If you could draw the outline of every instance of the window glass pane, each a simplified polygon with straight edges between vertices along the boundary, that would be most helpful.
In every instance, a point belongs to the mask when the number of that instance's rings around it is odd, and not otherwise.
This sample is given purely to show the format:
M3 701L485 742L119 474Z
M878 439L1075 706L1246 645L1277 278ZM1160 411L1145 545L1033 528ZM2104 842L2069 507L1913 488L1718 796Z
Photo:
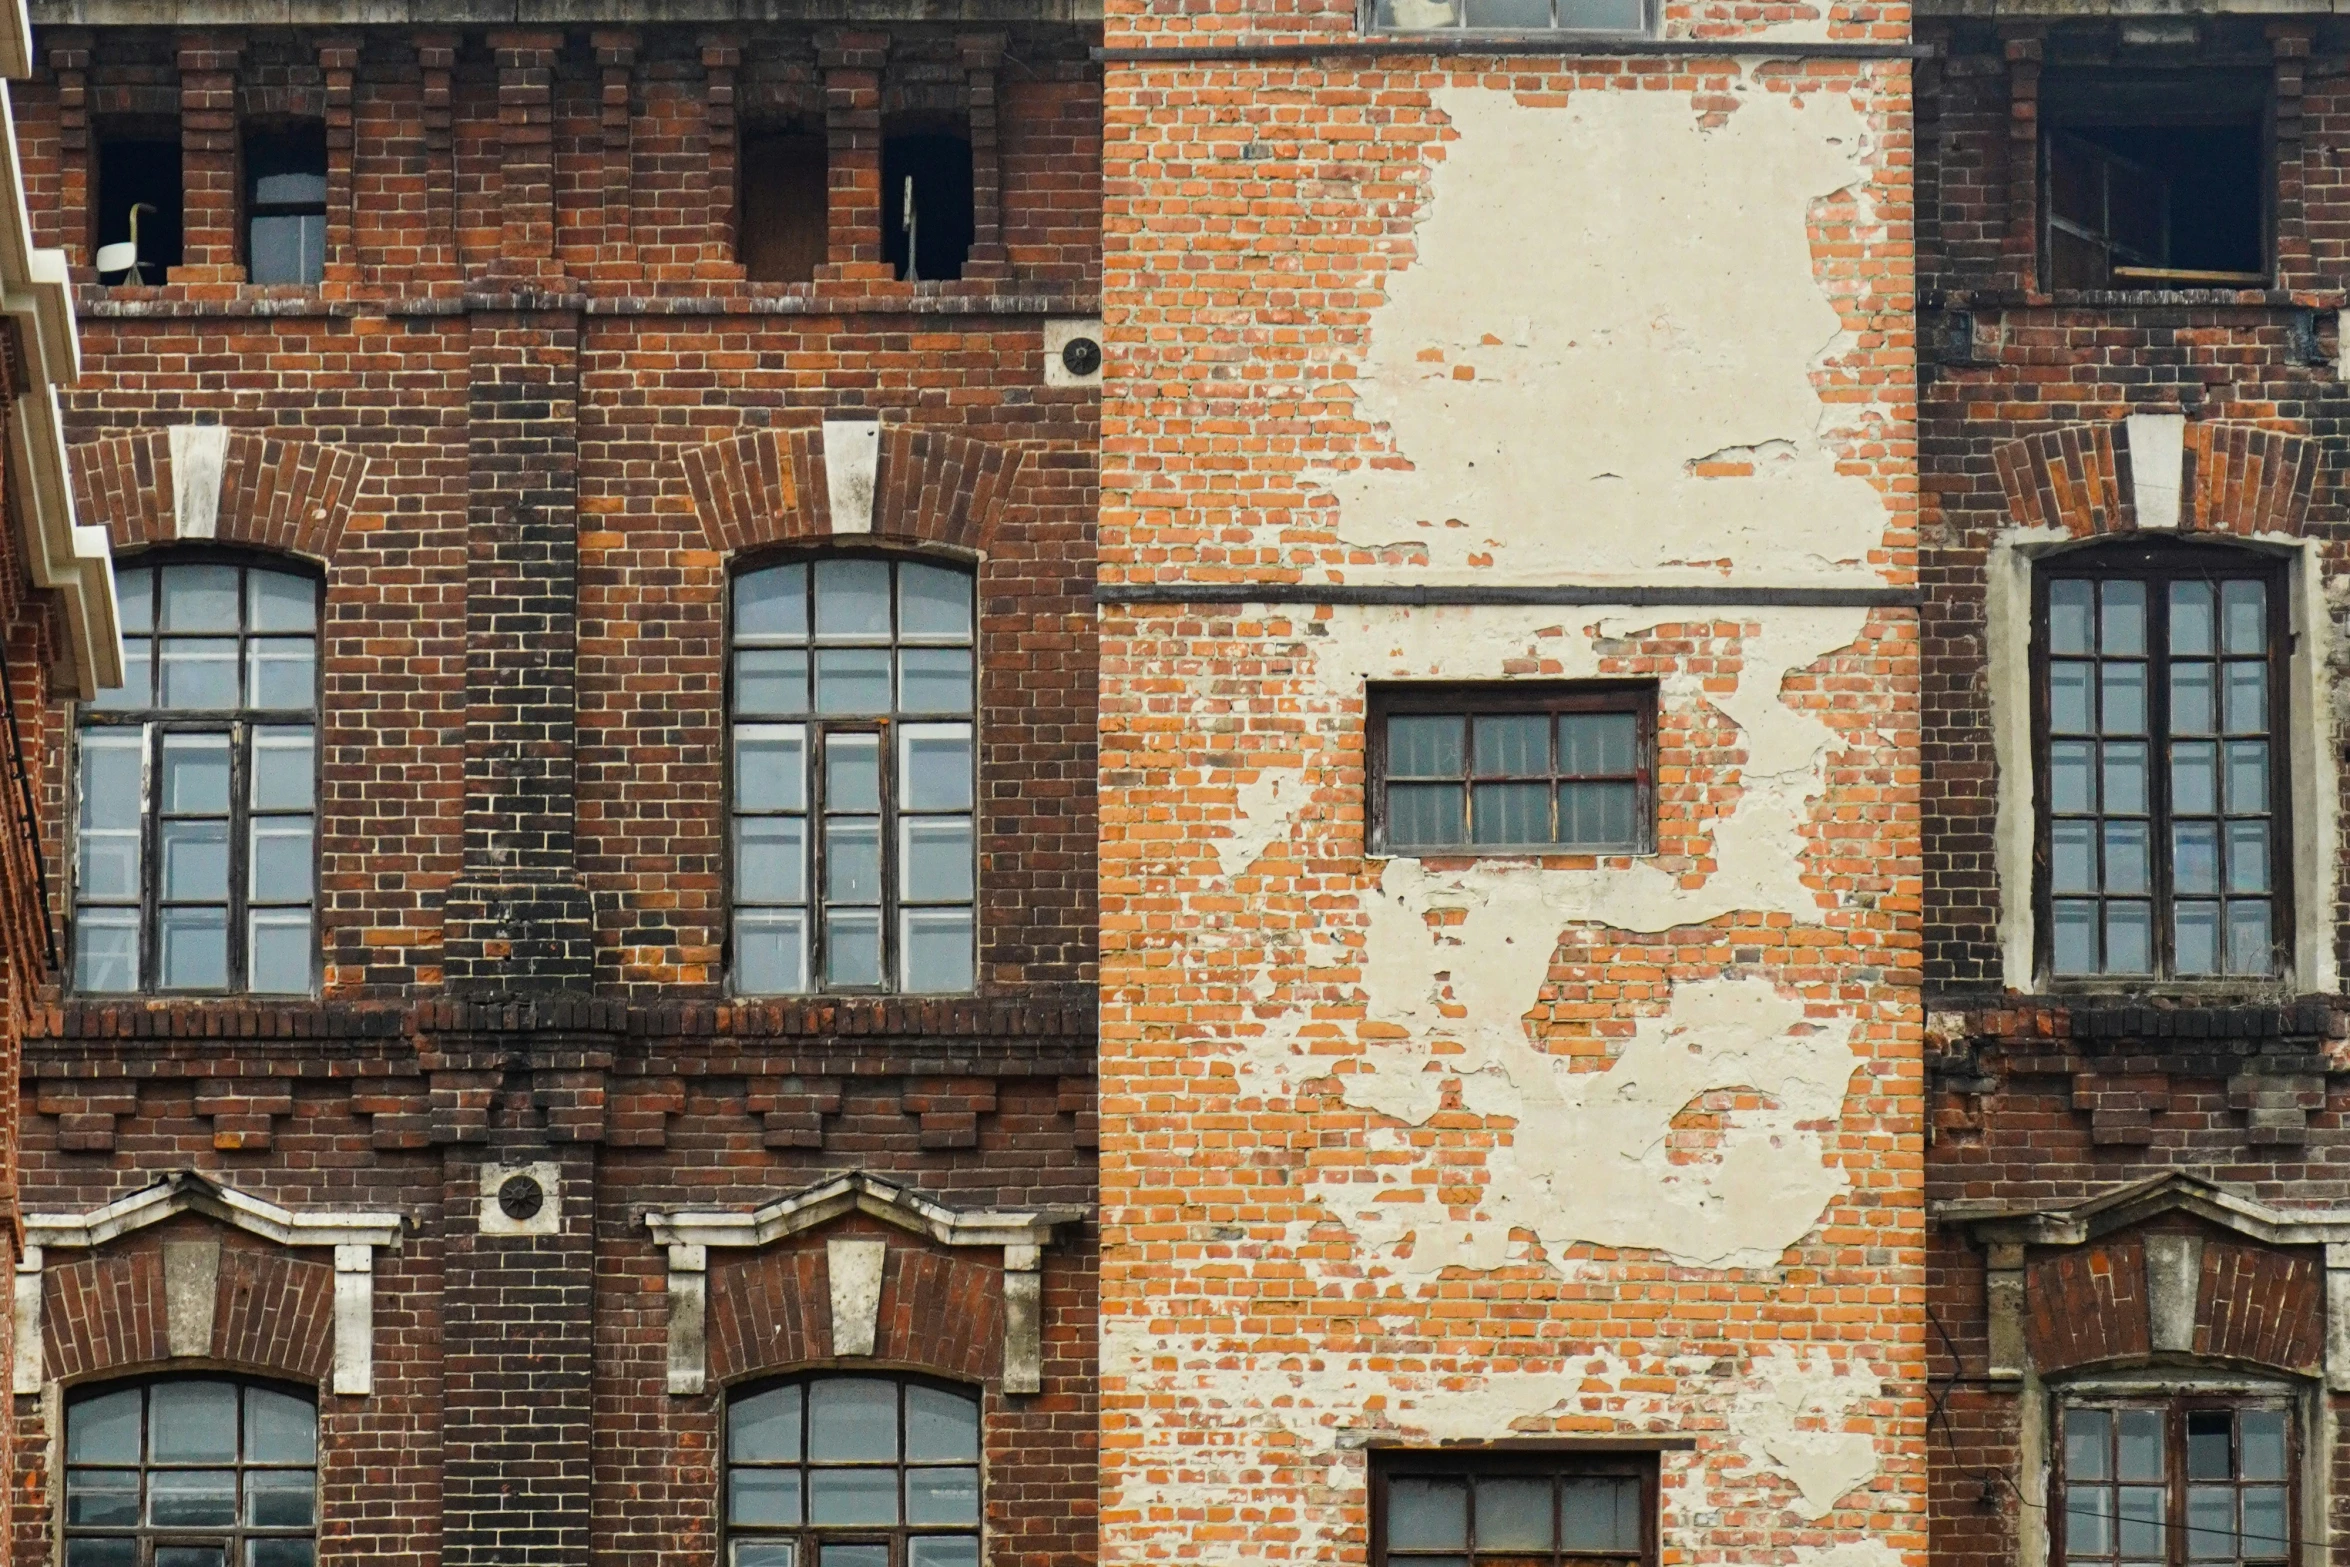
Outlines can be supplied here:
M169 631L199 631L232 632L239 628L239 571L231 565L168 565L161 570L160 628Z
M2218 824L2210 821L2178 821L2173 826L2173 873L2174 891L2181 894L2213 894L2219 891L2219 841Z
M316 1461L316 1410L308 1401L264 1388L248 1388L245 1392L246 1422L246 1460L253 1463L311 1465Z
M1551 722L1539 715L1479 715L1472 719L1473 772L1482 776L1541 777L1550 771Z
M736 580L734 603L734 635L740 640L767 639L803 640L807 634L807 573L805 565L791 564L748 574Z
M979 1454L979 1418L977 1401L954 1392L911 1384L905 1389L906 1458L913 1461L977 1461Z
M151 639L143 636L126 635L123 639L124 665L124 682L122 687L103 689L97 695L91 706L102 711L136 710L148 707L153 703Z
M2287 1556L2291 1542L2286 1503L2287 1493L2283 1487L2252 1486L2243 1490L2241 1523L2244 1557L2278 1560Z
M158 1545L154 1555L154 1567L226 1567L226 1548L222 1546Z
M1475 1490L1475 1542L1480 1551L1509 1549L1549 1553L1554 1547L1553 1488L1549 1477L1535 1478L1478 1479Z
M1561 1499L1562 1545L1567 1550L1639 1549L1640 1541L1638 1506L1640 1484L1633 1479L1570 1479L1563 1482Z
M2235 1492L2232 1487L2195 1485L2188 1488L2186 1551L2190 1560L2223 1560L2237 1555L2235 1516Z
M2227 809L2234 813L2266 813L2270 807L2268 747L2267 741L2229 741L2227 745Z
M2169 651L2174 656L2209 656L2215 652L2215 593L2213 585L2207 582L2173 582L2169 587L2170 614Z
M305 265L304 225L306 220L300 215L257 215L251 220L249 241L250 279L254 284L308 284L319 280Z
M1558 719L1559 749L1562 771L1570 775L1629 774L1637 768L1637 721L1632 714L1566 714Z
M136 899L140 894L140 872L142 861L142 834L137 828L115 829L83 828L78 836L79 862L77 875L79 894L84 899Z
M2172 811L2183 814L2211 813L2217 809L2217 748L2210 741L2177 742L2172 748Z
M2073 1484L2066 1487L2065 1539L2067 1556L2075 1561L2084 1556L2108 1556L2113 1548L2112 1527L2113 1489L2100 1485Z
M975 1468L908 1469L905 1476L906 1522L917 1524L969 1524L978 1522L978 1473Z
M735 711L745 715L790 715L809 711L807 653L794 649L745 649L735 653Z
M226 822L205 820L183 821L165 821L160 828L161 888L164 899L182 902L226 902L229 890L228 826Z
M161 811L176 815L225 815L229 812L231 776L229 738L226 734L165 734L161 745Z
M135 1464L140 1460L142 1393L135 1387L79 1400L68 1407L66 1457L70 1463Z
M806 820L799 817L744 817L735 822L736 897L740 902L761 904L802 903L806 897L805 874Z
M734 952L738 988L747 995L798 994L808 989L806 916L798 911L772 910L743 910L736 915Z
M2143 821L2107 821L2104 827L2104 866L2105 890L2115 894L2146 894L2152 890L2149 857L2149 824Z
M310 1528L315 1522L315 1475L312 1470L253 1470L246 1476L246 1522L255 1527L290 1528Z
M2056 662L2049 666L2050 725L2053 732L2061 734L2077 734L2094 732L2090 683L2095 666L2086 663Z
M801 726L743 725L736 732L735 809L742 811L797 811L805 809L805 732Z
M2223 652L2236 655L2259 655L2267 650L2267 620L2265 584L2255 581L2227 581L2222 587Z
M258 727L253 731L251 805L254 810L310 810L315 802L315 765L313 731L305 726Z
M310 901L312 891L313 839L311 819L307 816L259 817L250 822L249 895L256 902L295 903Z
M163 638L160 674L160 707L182 710L230 710L238 706L237 644L232 638Z
M875 559L834 559L817 562L815 582L816 611L815 628L818 639L887 640L891 633L889 562Z
M2164 1475L2163 1415L2158 1410L2130 1409L2118 1413L2118 1478L2130 1481L2160 1481Z
M728 1477L729 1522L741 1525L798 1525L801 1521L800 1471L794 1468L743 1467L730 1469Z
M165 908L159 915L159 943L163 986L173 989L222 989L227 985L227 929L225 908Z
M2106 950L2105 971L2109 973L2134 974L2150 972L2152 967L2152 921L2150 904L2137 902L2116 902L2107 905L2105 926Z
M1461 785L1391 783L1387 789L1389 846L1399 850L1460 845L1466 842L1464 814L1465 790Z
M1448 1479L1427 1479L1398 1476L1388 1486L1387 1544L1396 1549L1460 1548L1467 1543L1467 1489L1464 1482Z
M315 643L310 637L273 637L255 639L248 643L248 705L263 709L312 709L315 705Z
M2160 1560L2164 1553L2165 1517L2165 1490L2154 1486L2126 1486L2119 1488L2116 1527L2118 1552L2126 1559Z
M238 1431L237 1387L230 1382L206 1381L161 1381L150 1390L150 1460L159 1463L233 1462L237 1457Z
M1387 771L1390 777L1457 777L1463 772L1463 719L1451 716L1395 716L1388 721Z
M823 649L816 654L816 710L828 714L883 714L890 711L890 653L884 648Z
M882 981L881 952L881 918L878 910L828 909L826 917L826 982L835 985L865 987L878 986Z
M256 569L247 573L248 622L251 630L266 632L310 632L315 630L317 591L313 580L282 573Z
M132 1538L109 1539L80 1538L67 1541L65 1557L66 1567L136 1567L138 1542Z
M899 786L901 808L912 811L966 811L971 808L973 791L972 732L969 725L906 725L901 731L901 771Z
M119 622L125 633L144 632L152 629L154 613L153 567L117 566L115 573L119 610Z
M2050 767L2050 809L2060 814L2088 813L2097 809L2096 748L2094 742L2058 741L2051 744Z
M2232 893L2261 893L2269 890L2268 824L2263 820L2233 821L2228 824L2228 890Z
M889 1547L884 1543L828 1542L821 1543L818 1567L889 1567Z
M236 1510L236 1477L233 1470L150 1470L148 1476L148 1521L156 1526L171 1527L223 1526L234 1522Z
M2146 666L2139 663L2113 663L2100 666L2102 682L2102 732L2109 735L2138 735L2146 732Z
M2272 1410L2245 1410L2239 1417L2240 1454L2240 1474L2243 1479L2259 1481L2280 1481L2286 1478L2287 1442L2284 1412Z
M909 1567L979 1567L978 1539L971 1535L917 1536L909 1542Z
M2144 814L2148 809L2148 749L2144 742L2111 742L2106 745L2103 761L2105 811L2117 815Z
M2220 908L2217 903L2181 901L2174 906L2174 942L2178 971L2184 975L2205 975L2219 972L2219 934Z
M1462 0L1464 26L1475 28L1520 30L1546 29L1551 25L1550 0Z
M1543 844L1551 841L1551 786L1546 783L1480 784L1473 787L1471 803L1472 833L1475 843L1499 845Z
M303 994L312 990L312 913L306 909L257 909L248 913L249 987L256 992L275 994Z
M2083 580L2055 580L2049 584L2049 624L2050 650L2058 655L2088 654L2094 651L2092 624L2094 583Z
M136 729L85 731L81 737L80 820L82 827L136 828L142 815L143 731Z
M825 898L832 903L871 905L881 902L881 838L879 821L872 818L832 818L824 823Z
M308 1539L257 1539L248 1541L244 1567L314 1567L314 1542Z
M795 1542L790 1540L762 1539L746 1539L730 1542L730 1567L795 1567Z
M900 628L903 638L970 640L972 635L971 613L972 578L961 571L908 561L899 567Z
M814 1469L809 1472L808 1520L815 1525L881 1525L897 1523L899 1517L898 1474L889 1468L845 1468L841 1469Z
M973 897L974 853L971 819L966 817L907 818L901 821L900 869L901 895L907 900L921 902L967 902Z
M118 994L137 990L140 955L139 914L137 908L101 909L83 909L77 917L75 932L76 965L75 984L77 989L92 994Z
M2216 730L2215 665L2198 662L2175 662L2170 667L2170 728L2175 735L2208 734Z
M818 1380L809 1387L809 1457L818 1462L892 1461L898 1457L897 1411L898 1391L896 1383L882 1378L836 1377Z
M100 1527L136 1527L140 1518L140 1477L137 1470L96 1470L68 1469L65 1514L68 1525Z
M974 987L974 922L970 908L907 910L902 914L904 986L908 991L937 994L970 992Z
M2051 886L2056 893L2094 892L2098 890L2095 845L2095 824L2087 821L2059 820L2051 823Z
M2137 581L2107 581L2102 588L2101 652L2108 656L2143 656L2146 651L2145 624L2146 596L2145 583Z
M2265 975L2272 971L2274 955L2269 903L2265 900L2232 900L2226 905L2229 949L2228 972L2240 975Z
M834 734L828 738L825 753L825 809L829 812L874 812L880 809L879 774L879 736L871 734Z
M2266 665L2262 663L2232 662L2225 666L2225 709L2226 731L2231 734L2264 734L2268 728Z
M2232 1415L2225 1411L2194 1411L2187 1415L2187 1474L2190 1479L2225 1480L2233 1477Z
M729 1410L728 1455L731 1462L772 1462L797 1460L800 1456L802 1389L792 1384L733 1401Z
M1594 848L1632 848L1638 846L1637 807L1637 785L1628 783L1571 783L1560 786L1560 840L1576 846Z
M2061 975L2091 974L2098 971L2098 952L2096 932L2096 904L2084 902L2058 902L2053 906L2052 957L2054 971Z
M900 652L901 711L924 713L965 713L972 709L972 652L966 648L914 648ZM820 662L830 655L819 654Z

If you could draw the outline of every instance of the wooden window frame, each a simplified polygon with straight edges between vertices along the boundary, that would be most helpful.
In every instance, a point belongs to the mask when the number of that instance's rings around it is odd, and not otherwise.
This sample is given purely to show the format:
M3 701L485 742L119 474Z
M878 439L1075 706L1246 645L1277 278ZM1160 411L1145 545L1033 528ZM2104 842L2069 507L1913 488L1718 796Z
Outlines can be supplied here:
M1367 849L1371 856L1429 859L1620 857L1654 854L1657 839L1656 740L1659 689L1653 682L1496 682L1372 684L1366 696ZM1524 844L1462 844L1398 849L1390 843L1388 722L1397 716L1480 716L1536 714L1553 719L1554 771L1513 781L1545 780L1554 790L1563 782L1632 780L1635 790L1633 845L1590 846L1564 842ZM1636 720L1635 767L1632 774L1571 774L1555 771L1555 718L1568 713L1628 714ZM1482 780L1473 770L1473 756L1465 745L1461 780L1465 789Z
M983 1388L942 1378L898 1371L842 1369L799 1373L746 1383L729 1389L721 1411L719 1468L721 1537L716 1560L731 1565L737 1540L793 1542L795 1567L821 1567L824 1545L886 1544L891 1567L910 1567L910 1542L918 1538L969 1538L976 1542L981 1567L986 1563L986 1510L987 1399ZM885 1381L897 1389L897 1457L892 1462L818 1463L810 1456L814 1385L839 1380ZM894 1525L819 1525L808 1521L812 1472L831 1467L886 1471L895 1475L900 1520ZM909 1460L906 1456L907 1390L920 1387L969 1400L975 1409L976 1456L971 1460ZM798 1459L737 1463L731 1451L731 1413L738 1402L796 1385L801 1391ZM975 1469L978 1491L975 1522L967 1525L915 1524L905 1518L905 1475L911 1470ZM802 1521L797 1525L738 1525L732 1517L732 1475L737 1467L794 1472L800 1476L799 1495Z
M2033 568L2029 664L2033 734L2033 897L2036 969L2045 985L2078 989L2119 985L2228 993L2290 977L2295 947L2294 823L2289 749L2292 652L2289 560L2280 556L2224 544L2163 540L2104 543L2041 558ZM2265 585L2268 626L2270 943L2275 962L2266 974L2177 974L2175 956L2169 708L2168 614L2162 587L2175 580L2194 580L2199 575L2260 578ZM2154 963L2147 972L2056 973L2054 958L2053 827L2049 590L2057 580L2138 580L2148 583L2146 738L2149 752L2148 806Z
M1449 1552L1450 1559L1478 1567L1481 1562L1506 1563L1508 1567L1606 1567L1627 1562L1658 1567L1661 1544L1659 1457L1655 1451L1579 1451L1567 1447L1483 1447L1450 1449L1392 1449L1373 1452L1370 1480L1370 1567L1412 1567L1413 1563L1445 1559L1449 1553L1436 1549L1391 1554L1387 1536L1389 1485L1396 1478L1456 1478L1471 1482L1468 1543L1464 1550ZM1580 1551L1558 1548L1548 1553L1508 1550L1478 1555L1475 1536L1474 1481L1481 1478L1525 1478L1538 1476L1561 1480L1585 1478L1638 1479L1641 1485L1641 1543L1634 1557L1619 1551Z
M240 123L238 137L238 238L240 257L249 278L256 265L254 228L258 220L270 217L316 217L321 224L320 277L289 282L279 280L262 286L316 288L321 284L328 261L325 233L330 206L332 153L324 119L319 116L273 116L248 119ZM252 146L255 141L289 141L304 128L315 126L322 150L318 173L323 185L316 201L262 201L256 186L264 175L252 167Z
M2070 1561L2068 1538L2069 1443L2066 1435L2067 1415L2076 1410L2159 1410L2164 1418L2164 1567L2234 1567L2240 1563L2293 1567L2304 1555L2301 1514L2303 1449L2299 1401L2290 1393L2150 1392L2139 1394L2125 1392L2060 1394L2055 1398L2047 1504L2051 1562ZM2283 1480L2288 1539L2278 1556L2189 1556L2187 1493L2190 1484L2225 1484L2240 1495L2246 1487L2281 1483L2233 1476L2229 1481L2191 1481L2186 1464L2186 1428L2189 1415L2224 1411L2236 1416L2248 1410L2281 1414L2286 1444ZM2117 1538L2115 1550L2104 1557L2083 1557L2084 1564L2138 1562L2145 1558L2122 1558ZM2126 1483L2110 1478L2081 1482L2093 1486Z
M166 995L317 995L321 954L324 729L322 692L326 660L325 583L320 575L293 562L246 551L145 552L121 562L121 568L153 571L148 626L123 630L147 638L149 693L159 695L161 678L161 574L179 566L221 566L238 570L236 632L193 634L233 642L241 701L251 644L258 637L296 635L253 629L248 581L259 571L310 585L313 596L313 683L308 709L239 707L225 709L107 708L81 703L71 729L74 783L67 811L71 923L65 960L67 993L95 999ZM162 827L165 817L156 794L164 736L178 734L226 735L230 761L228 828L227 985L215 989L168 988L161 983ZM139 969L133 990L83 992L76 983L81 939L80 802L83 745L93 730L141 734ZM250 986L249 916L256 905L250 891L252 821L306 813L280 810L254 811L249 798L255 730L303 727L312 732L310 900L305 906L264 899L261 909L307 907L311 914L309 980L303 991L256 991ZM130 904L110 901L88 907L123 908Z
M91 1384L73 1389L60 1427L69 1425L73 1409L84 1402L134 1389L140 1393L140 1459L135 1465L68 1463L64 1439L59 1439L55 1496L60 1561L65 1560L65 1545L74 1540L132 1540L140 1567L153 1562L157 1546L222 1547L230 1567L244 1567L247 1540L290 1540L310 1542L315 1564L323 1517L324 1446L321 1440L317 1389L223 1372L194 1372ZM236 1457L228 1462L155 1463L149 1456L153 1390L174 1382L220 1382L236 1388L239 1426ZM155 1473L224 1471L235 1475L235 1521L217 1528L151 1524L145 1521L148 1476ZM309 1406L313 1424L313 1453L309 1465L256 1462L246 1456L245 1410L247 1393L254 1388L301 1401ZM78 1525L66 1521L71 1473L90 1470L138 1475L141 1521L130 1528ZM313 1474L312 1523L306 1528L252 1526L245 1520L245 1475L253 1472Z

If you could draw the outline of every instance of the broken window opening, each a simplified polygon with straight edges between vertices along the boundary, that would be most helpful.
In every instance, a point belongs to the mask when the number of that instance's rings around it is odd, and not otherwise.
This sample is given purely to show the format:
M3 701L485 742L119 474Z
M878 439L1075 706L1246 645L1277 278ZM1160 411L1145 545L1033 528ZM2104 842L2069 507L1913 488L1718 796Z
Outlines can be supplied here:
M811 282L828 252L828 164L825 137L798 127L754 129L744 135L739 164L738 256L750 281Z
M2043 102L2049 129L2043 144L2044 232L2047 284L2053 289L2159 289L2266 286L2270 280L2270 155L2265 128L2265 85L2255 78L2227 73L2196 73L2191 81L2173 73L2044 83Z
M905 281L941 281L959 279L975 235L972 148L966 135L933 127L906 127L885 133L882 158L883 230L884 258Z
M323 277L326 219L327 165L325 132L322 120L300 120L246 128L244 139L248 279L255 284L316 285Z
M183 264L183 214L182 153L175 126L135 123L101 129L98 139L95 180L92 193L96 265L102 282L160 284L167 280L168 270Z

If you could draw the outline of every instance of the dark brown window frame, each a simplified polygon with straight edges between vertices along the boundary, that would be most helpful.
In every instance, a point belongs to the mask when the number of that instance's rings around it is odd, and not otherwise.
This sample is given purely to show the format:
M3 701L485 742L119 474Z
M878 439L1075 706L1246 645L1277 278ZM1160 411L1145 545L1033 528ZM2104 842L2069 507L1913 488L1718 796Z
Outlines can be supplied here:
M2029 662L2033 735L2033 899L2036 969L2044 984L2070 989L2161 984L2167 989L2234 992L2289 976L2294 948L2293 819L2288 750L2292 645L2288 557L2239 545L2168 540L2102 542L2041 557L2033 563ZM2266 582L2268 619L2271 950L2279 956L2267 976L2175 973L2167 614L2155 612L2162 596L2150 585L2194 578L2197 561L2215 576L2259 576ZM2146 738L2149 749L2148 807L2154 963L2149 971L2057 975L2054 963L2052 737L2049 707L2049 588L2057 580L2135 579L2148 582Z
M1395 1478L1457 1478L1472 1482L1479 1478L1635 1478L1641 1482L1641 1542L1637 1556L1627 1557L1622 1551L1573 1551L1559 1548L1546 1556L1555 1567L1632 1562L1651 1567L1660 1560L1660 1462L1657 1450L1621 1448L1596 1450L1570 1445L1509 1445L1455 1448L1380 1448L1371 1452L1370 1497L1370 1567L1401 1567L1447 1554L1439 1549L1391 1554L1387 1537L1388 1487ZM1506 1560L1514 1567L1544 1562L1546 1554L1513 1550L1480 1557L1475 1548L1473 1499L1468 1548L1450 1555L1475 1567L1480 1560Z
M238 548L161 548L123 557L117 569L152 569L149 626L123 632L147 637L150 693L161 692L160 573L176 566L221 566L239 571L235 664L242 691L249 645L256 636L291 635L253 630L248 575L257 570L309 584L314 594L312 693L308 709L238 707L232 709L114 708L81 703L72 726L73 768L67 813L70 928L65 974L67 992L92 997L159 995L316 995L323 947L322 902L324 703L326 600L324 577L304 561ZM168 988L161 983L161 838L165 815L155 797L164 735L225 734L230 756L226 986L214 989ZM254 730L306 726L312 731L312 758L309 982L304 992L254 991L249 982L250 857L254 812L249 804ZM83 744L91 731L128 731L142 734L141 884L138 903L140 954L137 984L129 991L80 991L77 984L81 938L80 801ZM263 909L302 906L263 900ZM264 810L263 818L305 814ZM197 633L226 640L230 633ZM97 906L123 908L133 905L112 902Z
M871 1369L806 1370L729 1387L721 1412L719 1453L721 1541L717 1561L730 1565L737 1541L792 1541L796 1567L821 1567L824 1545L887 1545L891 1567L910 1567L910 1543L920 1537L976 1540L982 1567L986 1561L988 1399L984 1387L926 1374L878 1366ZM886 1381L897 1387L897 1458L892 1462L868 1461L828 1465L811 1459L812 1388L822 1382L839 1380ZM897 1476L899 1520L895 1525L820 1525L808 1522L811 1471L828 1467L889 1471ZM974 1405L978 1456L971 1460L910 1460L905 1456L908 1389L916 1387L968 1400ZM732 1413L737 1403L789 1387L801 1390L798 1459L736 1462L731 1451ZM909 1470L977 1469L978 1475L977 1521L969 1525L914 1524L904 1518L905 1476ZM797 1472L802 1522L797 1525L741 1525L732 1516L732 1474L737 1467Z
M1438 859L1557 857L1617 857L1654 853L1657 839L1656 742L1660 688L1652 681L1494 681L1466 683L1382 683L1369 686L1366 703L1367 835L1370 855ZM1635 843L1631 846L1587 846L1570 843L1462 844L1397 850L1390 842L1388 799L1388 720L1398 716L1481 716L1540 713L1554 718L1565 713L1627 714L1635 718ZM1555 772L1541 776L1553 786L1582 778L1616 780L1626 775L1569 775ZM1480 781L1464 749L1463 787Z
M2047 1499L2050 1561L2060 1563L2069 1560L2067 1493L2070 1485L2067 1416L2074 1410L2159 1409L2164 1417L2165 1567L2229 1567L2236 1562L2295 1564L2304 1554L2301 1517L2303 1452L2300 1401L2290 1390L2267 1392L2114 1391L2060 1392L2053 1400ZM2226 1411L2236 1415L2248 1409L2282 1414L2286 1446L2283 1481L2289 1538L2282 1553L2271 1557L2188 1556L2186 1428L2190 1414ZM2226 1484L2240 1495L2245 1486L2275 1483L2234 1477L2227 1481L2199 1481L2195 1484ZM2112 1478L2082 1481L2085 1486L2127 1484ZM2090 1563L2123 1560L2118 1549L2105 1558L2085 1558Z

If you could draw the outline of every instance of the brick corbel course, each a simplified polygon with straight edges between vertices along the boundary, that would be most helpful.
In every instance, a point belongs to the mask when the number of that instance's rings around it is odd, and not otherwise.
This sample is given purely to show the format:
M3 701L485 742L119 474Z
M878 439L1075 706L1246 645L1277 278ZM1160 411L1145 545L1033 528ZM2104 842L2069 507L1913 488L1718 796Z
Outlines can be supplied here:
M214 1149L221 1151L265 1151L271 1147L274 1118L291 1114L295 1104L290 1086L268 1080L210 1079L198 1083L194 1096L195 1113L212 1121Z
M774 1149L822 1149L825 1119L839 1114L842 1103L842 1081L836 1077L752 1077L746 1083L746 1110L763 1119L762 1145Z
M70 1082L40 1086L35 1096L36 1113L58 1120L57 1140L60 1150L70 1152L110 1153L115 1147L117 1118L137 1115L138 1093L134 1083L118 1081L103 1083Z
M2079 1073L2072 1080L2072 1107L2078 1112L2087 1112L2091 1119L2091 1141L2098 1146L2148 1146L2154 1141L2153 1118L2168 1111L2170 1104L2170 1082L2166 1073L2134 1073L2123 1075Z

